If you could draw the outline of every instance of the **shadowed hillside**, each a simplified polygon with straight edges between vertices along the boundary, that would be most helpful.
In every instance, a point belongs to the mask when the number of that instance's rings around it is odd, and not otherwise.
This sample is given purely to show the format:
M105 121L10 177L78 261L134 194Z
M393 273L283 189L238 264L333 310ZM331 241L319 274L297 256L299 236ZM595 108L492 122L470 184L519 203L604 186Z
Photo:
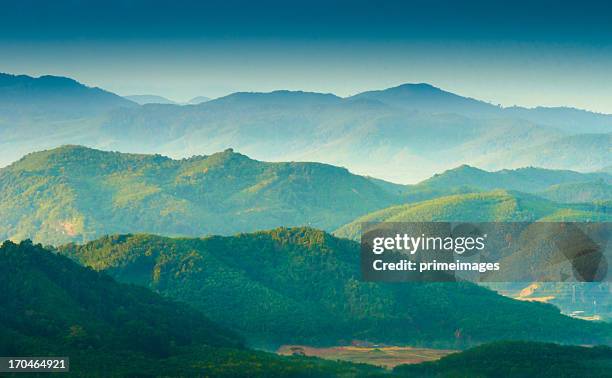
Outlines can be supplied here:
M573 377L577 378L586 377L609 377L612 369L612 348L602 346L594 347L566 346L550 344L527 342L498 342L477 347L460 353L447 356L437 361L423 363L416 365L401 365L396 367L393 372L400 376L411 377L501 377L505 378L514 377Z
M118 283L108 276L83 267L62 256L58 256L28 242L17 245L6 241L0 248L0 297L3 307L0 313L0 354L6 356L69 356L71 375L92 377L125 376L258 376L350 376L377 370L372 367L318 360L313 358L281 357L272 354L245 349L239 336L212 322L199 312L184 304L169 300L140 287Z
M105 271L120 281L143 285L167 296L185 301L205 311L212 319L237 330L254 343L276 346L283 344L338 345L354 339L399 345L417 345L462 347L487 340L512 339L542 340L581 343L611 343L612 325L592 323L563 316L552 305L515 301L470 283L362 283L359 262L359 245L352 241L336 238L324 232L306 228L281 228L270 231L226 237L217 236L201 239L172 239L149 235L108 236L81 246L69 245L59 248L59 252L97 270Z

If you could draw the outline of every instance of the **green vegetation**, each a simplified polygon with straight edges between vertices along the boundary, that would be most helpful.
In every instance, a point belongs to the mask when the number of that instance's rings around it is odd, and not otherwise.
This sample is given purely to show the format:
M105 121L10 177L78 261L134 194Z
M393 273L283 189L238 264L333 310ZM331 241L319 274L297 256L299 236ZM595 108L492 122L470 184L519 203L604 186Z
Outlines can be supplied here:
M437 361L423 363L415 365L401 365L396 367L393 372L400 376L413 377L484 377L498 378L515 377L573 377L578 378L587 377L609 377L612 370L612 348L601 346L592 347L566 346L545 343L523 342L497 342L476 347L460 353L449 355Z
M377 371L372 367L334 362L304 357L283 357L268 353L249 350L242 347L242 339L232 332L212 322L199 312L186 305L166 299L141 287L117 283L107 275L78 265L65 257L56 255L26 241L19 244L5 242L0 249L0 299L2 306L0 313L0 356L69 356L71 373L76 376L229 376L353 376Z
M420 202L394 206L363 216L335 231L335 235L355 240L359 238L361 230L360 224L364 222L407 222L430 221L456 221L489 222L535 221L541 220L554 221L610 221L612 217L609 204L603 202L588 204L560 204L536 196L523 193L503 190L496 190L491 192L471 193L454 195L437 198Z
M612 201L612 184L601 181L574 183L570 183L554 185L539 194L540 196L556 202L565 203L580 203L600 201Z
M341 345L355 339L395 345L417 345L459 348L485 341L504 339L519 339L582 343L610 343L612 325L588 322L563 316L552 305L515 301L470 283L369 283L360 281L359 244L308 228L280 228L270 231L226 237L217 236L201 239L174 239L148 235L108 236L81 246L72 244L59 248L59 253L72 257L83 264L108 273L120 281L146 286L166 296L184 301L204 311L212 319L245 335L250 343L271 347L282 344Z
M366 178L349 173L346 169L315 163L267 163L256 161L230 150L212 155L175 160L158 155L142 155L107 152L75 146L68 146L28 155L0 172L0 237L20 240L29 238L37 242L54 243L91 240L105 234L135 232L151 232L169 235L188 235L225 234L289 225L310 225L331 230L356 217L398 201L398 196L391 194Z
M612 199L612 176L605 173L582 173L564 170L554 170L530 167L511 170L506 169L499 171L491 172L465 165L434 175L434 176L415 185L408 185L403 192L408 202L417 202L455 194L462 194L500 189L536 194L548 199L558 202L572 203L577 202L590 202L598 200Z

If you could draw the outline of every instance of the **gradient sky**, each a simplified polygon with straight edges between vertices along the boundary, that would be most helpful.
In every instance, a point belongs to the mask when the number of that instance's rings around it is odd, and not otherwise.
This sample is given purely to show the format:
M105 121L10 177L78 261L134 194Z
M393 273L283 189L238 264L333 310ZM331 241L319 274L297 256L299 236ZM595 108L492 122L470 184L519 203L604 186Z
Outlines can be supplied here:
M120 94L156 94L180 101L199 95L217 97L236 91L268 91L276 89L296 89L349 95L365 90L383 88L409 82L426 82L453 92L503 105L546 106L564 105L612 113L612 6L605 2L525 1L267 1L82 1L0 1L0 71L33 75L52 74L72 77L88 85L99 86Z

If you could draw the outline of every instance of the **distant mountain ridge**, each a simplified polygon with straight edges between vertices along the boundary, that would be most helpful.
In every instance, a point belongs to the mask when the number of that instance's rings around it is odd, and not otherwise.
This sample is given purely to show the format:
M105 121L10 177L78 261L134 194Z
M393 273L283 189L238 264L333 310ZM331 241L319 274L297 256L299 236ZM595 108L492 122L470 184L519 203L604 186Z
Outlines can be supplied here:
M46 75L35 78L25 75L15 75L0 73L0 113L3 117L16 118L32 115L59 117L79 117L102 113L118 107L132 107L136 104L110 92L97 88L88 87L70 78Z
M405 84L393 88L365 92L346 98L328 94L281 90L268 93L241 92L190 106L150 104L139 106L115 95L76 96L80 99L104 97L103 105L94 107L70 100L65 114L56 110L63 108L30 106L26 96L9 96L21 100L6 103L12 118L19 114L18 121L10 122L0 116L0 164L8 164L23 154L64 144L84 144L99 148L137 152L160 153L176 158L212 153L232 147L259 159L271 161L315 161L346 167L357 173L400 183L414 183L447 169L465 163L493 170L529 166L594 172L611 164L609 144L612 130L612 116L566 108L504 108L448 92L427 84ZM58 87L48 97L59 96L63 91Z
M196 96L188 101L187 104L192 105L197 105L211 100L211 98L204 96Z
M177 103L162 96L156 95L148 95L134 95L122 96L125 98L141 105L150 104L171 104L176 105Z

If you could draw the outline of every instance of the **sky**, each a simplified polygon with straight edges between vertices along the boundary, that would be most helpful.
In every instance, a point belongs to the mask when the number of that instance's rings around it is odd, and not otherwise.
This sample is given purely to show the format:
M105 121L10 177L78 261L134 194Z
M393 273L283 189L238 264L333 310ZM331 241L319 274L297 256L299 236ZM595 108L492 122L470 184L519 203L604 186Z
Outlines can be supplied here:
M218 97L237 91L301 90L350 95L366 90L385 88L409 82L426 82L452 92L506 106L571 106L612 114L612 5L602 1L456 1L440 0L418 1L318 1L140 1L62 1L0 0L0 71L37 76L47 74L72 77L90 86L98 86L122 95L155 93L180 102L198 96Z

